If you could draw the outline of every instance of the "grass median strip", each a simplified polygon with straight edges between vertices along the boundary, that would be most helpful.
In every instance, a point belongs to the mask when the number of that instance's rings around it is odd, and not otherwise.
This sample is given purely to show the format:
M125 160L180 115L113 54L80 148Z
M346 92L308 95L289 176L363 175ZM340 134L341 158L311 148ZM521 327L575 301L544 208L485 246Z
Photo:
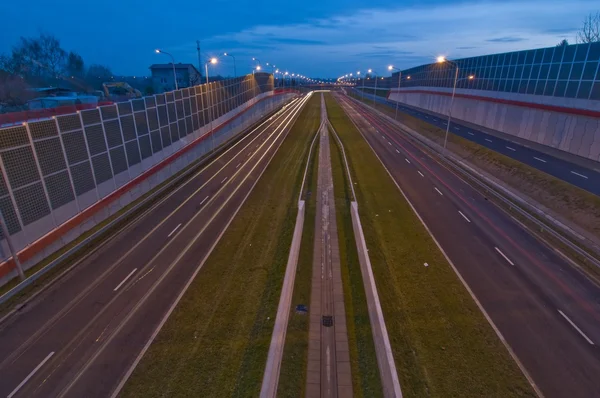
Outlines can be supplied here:
M327 96L329 118L344 144L354 179L360 213L370 257L404 397L437 396L441 397L460 396L513 397L534 395L527 381L423 226L413 212L367 143L332 97Z
M316 96L305 107L283 144L198 275L134 372L121 394L125 397L181 396L215 397L244 396L258 396L267 355L297 212L297 197L310 140L319 122L319 102Z
M344 298L347 328L353 384L354 397L382 397L383 393L370 321L366 297L354 235L350 210L351 190L343 161L341 149L332 132L330 132L330 140L332 171L334 187L335 204L342 279L344 290ZM328 101L328 113L332 102Z
M305 305L308 309L310 301L316 211L316 198L318 175L319 140L317 138L311 157L306 179L305 218L292 299L292 306L286 336L277 393L278 397L304 397L306 388L307 357L308 349L309 313L296 312L295 307L299 305ZM320 96L314 96L320 100Z

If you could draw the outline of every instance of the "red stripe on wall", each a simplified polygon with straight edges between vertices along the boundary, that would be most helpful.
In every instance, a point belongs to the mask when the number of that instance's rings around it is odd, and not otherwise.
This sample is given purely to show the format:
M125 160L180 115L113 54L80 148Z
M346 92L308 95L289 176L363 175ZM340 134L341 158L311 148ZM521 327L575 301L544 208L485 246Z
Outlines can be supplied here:
M234 117L224 122L209 132L198 138L179 150L179 151L169 156L115 191L65 222L47 234L32 243L17 254L19 258L23 263L32 258L46 247L74 228L85 220L91 217L117 199L136 185L140 183L159 171L171 163L176 159L202 142L254 107L256 104L274 96L289 93L298 93L294 90L276 90L272 96L264 97L252 106L239 113ZM0 278L9 273L14 267L14 262L11 260L0 264Z
M553 112L558 112L582 116L600 118L600 111L577 108L567 107L534 103L522 101L502 99L468 94L456 93L454 97L460 98L497 103L543 110ZM445 96L451 96L451 93L426 90L401 90L400 93L417 93L438 95ZM388 95L388 100L391 93L398 93L398 90L392 90Z

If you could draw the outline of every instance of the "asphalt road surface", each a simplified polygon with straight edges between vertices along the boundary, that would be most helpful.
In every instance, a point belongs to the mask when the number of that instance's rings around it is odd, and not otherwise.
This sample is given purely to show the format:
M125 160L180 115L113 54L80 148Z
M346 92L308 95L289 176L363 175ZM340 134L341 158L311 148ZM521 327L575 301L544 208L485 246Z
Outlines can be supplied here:
M250 132L130 225L116 235L66 276L0 326L0 397L104 397L111 396L186 285L200 268L287 134L306 98L297 100Z
M345 96L337 96L346 110L421 217L538 387L546 397L600 397L600 289L550 248L541 243L515 221L451 171L438 162L436 155L430 155L391 122Z
M552 156L508 140L503 139L468 126L452 121L450 127L450 132L461 137L535 168L594 194L600 196L600 172ZM399 103L398 110L445 130L447 125L447 117L433 115ZM395 109L396 103L385 98L364 93L365 98L371 99L376 98L377 102L388 105Z

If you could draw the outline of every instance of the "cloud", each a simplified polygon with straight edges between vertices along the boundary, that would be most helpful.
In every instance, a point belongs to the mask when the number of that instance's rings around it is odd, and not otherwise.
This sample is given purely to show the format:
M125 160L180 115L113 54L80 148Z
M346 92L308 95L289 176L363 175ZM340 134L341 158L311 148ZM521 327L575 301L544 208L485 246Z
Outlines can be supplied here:
M565 9L563 0L505 0L469 3L457 2L407 6L391 5L385 8L346 10L343 14L291 24L258 25L228 34L215 36L203 41L211 48L222 48L222 43L236 43L226 51L240 50L261 44L276 48L263 51L255 55L261 59L281 65L307 75L336 75L369 68L378 69L383 72L389 63L404 69L433 61L437 55L458 58L555 45L557 32L573 32L571 27L579 24L582 16L594 9L587 0L570 0L569 7Z
M523 41L526 39L521 37L516 37L506 36L505 37L501 37L484 40L487 42L496 43L511 43Z

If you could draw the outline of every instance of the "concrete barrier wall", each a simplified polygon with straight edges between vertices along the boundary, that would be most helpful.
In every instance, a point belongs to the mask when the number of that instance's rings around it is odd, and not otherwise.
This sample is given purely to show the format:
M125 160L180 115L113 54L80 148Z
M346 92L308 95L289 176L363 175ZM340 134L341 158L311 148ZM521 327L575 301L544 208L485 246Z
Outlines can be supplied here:
M482 126L488 129L494 130L561 150L589 159L600 161L600 101L530 95L525 94L462 89L457 89L452 112L453 118ZM444 115L448 114L451 98L451 88L412 87L403 89L391 89L388 99Z
M213 147L217 147L235 138L246 129L296 95L292 92L284 93L271 92L260 94L214 120L212 124L208 124L186 136L184 142L179 143L166 154L162 154L155 163L150 163L145 170L136 171L129 169L122 173L127 175L123 183L118 182L119 174L115 174L114 180L109 181L114 189L107 188L107 193L101 192L102 187L98 183L101 199L79 212L79 202L69 204L72 208L64 211L65 219L58 227L49 229L47 233L32 242L22 239L12 239L18 244L17 249L24 269L27 269L103 221L160 184L193 162L205 156ZM17 274L11 259L0 264L0 286ZM5 239L0 242L4 253L8 253Z

